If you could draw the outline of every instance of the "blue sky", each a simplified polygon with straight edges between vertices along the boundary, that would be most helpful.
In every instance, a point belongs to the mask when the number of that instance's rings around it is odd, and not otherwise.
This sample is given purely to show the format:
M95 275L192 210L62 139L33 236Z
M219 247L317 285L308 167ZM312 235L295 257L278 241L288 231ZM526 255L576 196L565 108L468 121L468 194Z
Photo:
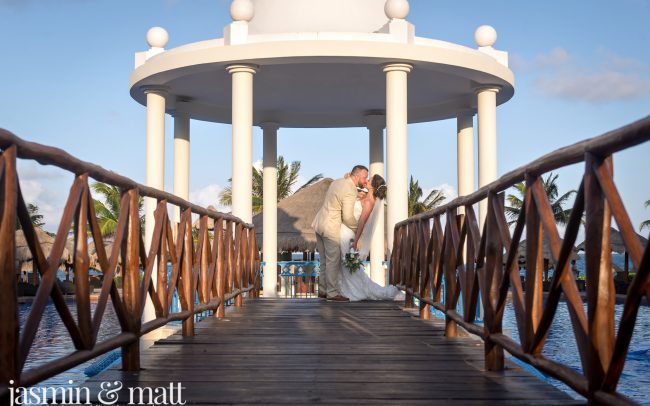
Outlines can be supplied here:
M78 157L144 182L145 108L129 98L128 79L133 67L133 53L147 49L145 33L152 26L164 26L170 34L169 48L196 41L222 36L224 26L230 21L227 0L145 0L129 1L51 0L0 0L0 45L2 60L0 67L0 126L28 140L59 147ZM509 52L511 66L516 76L516 93L511 101L497 108L498 171L501 175L555 149L600 134L650 114L650 34L646 26L650 18L650 0L489 1L410 0L411 10L408 20L415 24L417 35L474 47L473 32L480 24L491 24L499 32L495 48ZM317 173L337 178L356 162L367 162L367 133L366 129L322 130L280 129L277 152L289 160L301 160L304 180ZM426 190L440 186L454 194L456 185L455 120L413 125L409 129L409 170ZM217 194L230 176L231 135L229 126L192 121L191 200L204 205L215 202ZM650 144L615 156L615 178L636 229L650 214L642 203L650 198L650 181L647 168ZM27 200L37 202L45 215L48 229L55 229L71 178L53 169L25 162L21 163L21 182ZM172 190L173 121L167 118L166 190ZM578 187L581 166L560 171L561 191ZM262 157L261 130L254 129L254 160ZM340 144L351 145L346 151L340 151Z

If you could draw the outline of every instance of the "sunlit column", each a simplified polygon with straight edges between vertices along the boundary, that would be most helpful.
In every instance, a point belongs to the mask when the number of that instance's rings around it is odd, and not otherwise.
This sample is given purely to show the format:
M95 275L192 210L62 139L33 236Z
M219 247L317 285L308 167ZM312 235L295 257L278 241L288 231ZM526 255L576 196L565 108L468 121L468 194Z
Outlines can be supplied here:
M366 117L366 125L369 131L369 165L370 177L376 174L384 176L384 131L386 119L384 115L372 115ZM370 248L370 276L373 281L384 287L386 279L382 263L384 259L385 248L384 234L385 236L384 206L382 203L379 207L380 213L378 213L377 221Z
M401 63L383 65L383 70L386 74L386 140L387 182L389 186L387 196L387 220L388 246L392 251L394 225L408 217L408 175L407 152L408 119L407 114L407 75L412 69L412 65Z
M145 88L147 117L146 126L146 185L160 190L164 190L165 134L165 123L166 97L167 93L164 88ZM156 199L148 198L144 198L145 212L145 247L148 251L152 240L155 223L154 212L157 204ZM143 323L155 319L155 310L150 299L147 296L143 317ZM152 282L155 286L157 279L156 273L152 271Z
M264 269L263 286L264 288L263 293L265 298L276 297L277 269L277 133L279 126L275 123L265 123L261 125L263 132L263 231L263 259L265 263Z
M177 196L189 201L190 151L190 114L185 110L186 102L177 101L174 116L174 174L173 193ZM174 219L178 224L180 221L180 207L174 206Z
M458 181L457 188L459 196L465 196L471 194L474 190L474 157L473 134L473 114L469 113L465 113L457 116L457 177ZM459 209L459 214L464 214L464 206Z
M253 112L253 76L257 70L254 65L231 65L226 68L232 76L232 213L247 223L252 222L252 134Z
M477 115L478 131L478 185L479 189L497 179L497 153L496 130L496 96L499 90L498 87L491 86L477 89L477 99L478 111ZM487 214L487 198L479 203L479 224L482 230Z

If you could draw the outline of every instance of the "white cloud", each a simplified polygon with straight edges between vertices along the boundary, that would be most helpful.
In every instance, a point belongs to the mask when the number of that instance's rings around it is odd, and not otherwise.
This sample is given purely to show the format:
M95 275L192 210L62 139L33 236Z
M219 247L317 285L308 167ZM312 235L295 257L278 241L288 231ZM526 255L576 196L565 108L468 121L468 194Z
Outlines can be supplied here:
M530 68L530 64L525 58L520 55L516 54L511 54L509 57L509 66L514 72L518 73L526 71Z
M56 231L62 215L67 193L65 195L61 192L68 190L61 186L65 184L65 179L64 172L60 172L49 170L33 162L19 161L18 166L18 171L20 187L23 198L26 204L33 204L37 206L45 224L44 228L50 231Z
M596 54L597 62L589 64L566 51L562 48L555 48L549 52L538 55L529 62L520 57L515 58L515 66L525 73L530 73L536 76L534 83L536 87L541 93L549 96L572 100L579 100L595 103L634 99L650 95L650 74L645 63L637 59L621 56L605 49L598 50Z
M259 171L262 171L263 169L263 160L259 159L255 161L254 160L253 167Z
M604 71L588 74L581 74L577 72L567 72L541 77L536 81L537 87L545 94L569 99L593 102L602 102L632 99L650 95L650 77L642 77L634 73L629 74L612 71Z
M20 178L20 186L23 198L27 204L34 202L39 198L43 191L43 185L39 181Z
M203 207L207 207L210 205L214 206L218 211L223 212L229 213L231 211L230 207L224 206L218 204L219 198L219 194L224 188L216 184L211 184L204 187L194 191L191 191L189 195L189 200L193 203Z

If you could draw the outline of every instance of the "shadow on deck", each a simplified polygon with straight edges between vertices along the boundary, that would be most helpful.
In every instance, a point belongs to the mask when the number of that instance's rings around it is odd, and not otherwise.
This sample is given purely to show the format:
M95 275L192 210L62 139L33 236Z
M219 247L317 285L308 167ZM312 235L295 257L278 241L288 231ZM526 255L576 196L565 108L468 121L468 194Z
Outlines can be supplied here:
M469 337L449 339L443 337L444 326L438 322L422 321L393 302L330 303L316 300L269 300L259 299L247 301L244 307L230 308L224 319L211 318L196 324L196 336L186 338L176 334L158 342L142 354L142 370L136 373L110 369L95 377L85 384L95 395L102 381L121 381L125 387L119 393L119 404L130 402L128 387L169 387L171 380L182 379L182 400L190 404L288 404L322 403L327 404L440 404L501 405L520 404L533 405L582 404L511 363L503 373L486 372L483 367L483 344Z

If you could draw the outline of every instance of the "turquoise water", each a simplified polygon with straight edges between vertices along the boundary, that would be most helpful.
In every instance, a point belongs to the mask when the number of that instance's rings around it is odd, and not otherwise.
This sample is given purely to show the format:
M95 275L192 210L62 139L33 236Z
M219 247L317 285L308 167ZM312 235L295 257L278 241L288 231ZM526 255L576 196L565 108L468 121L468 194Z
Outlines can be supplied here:
M53 303L48 303L45 307L37 333L26 361L25 371L74 352L75 349L67 329L61 320ZM95 360L91 360L42 382L37 386L70 386L69 380L73 380L73 387L86 379L84 369L90 366ZM98 343L121 332L120 325L109 298L98 335ZM26 304L20 304L19 313L21 328L25 323L32 307L31 303ZM73 300L68 300L66 303L75 321L77 313L76 305ZM94 314L96 304L92 302L90 311Z
M621 393L645 405L650 405L650 307L642 305L639 311L624 370L617 389ZM582 373L577 346L573 332L566 303L560 302L544 348L543 353L547 358L560 362ZM503 324L504 332L508 333L515 341L519 342L514 311L512 304L508 303L505 310ZM577 398L582 398L561 382L541 374L550 383ZM615 318L617 328L623 309L623 305L615 305Z

